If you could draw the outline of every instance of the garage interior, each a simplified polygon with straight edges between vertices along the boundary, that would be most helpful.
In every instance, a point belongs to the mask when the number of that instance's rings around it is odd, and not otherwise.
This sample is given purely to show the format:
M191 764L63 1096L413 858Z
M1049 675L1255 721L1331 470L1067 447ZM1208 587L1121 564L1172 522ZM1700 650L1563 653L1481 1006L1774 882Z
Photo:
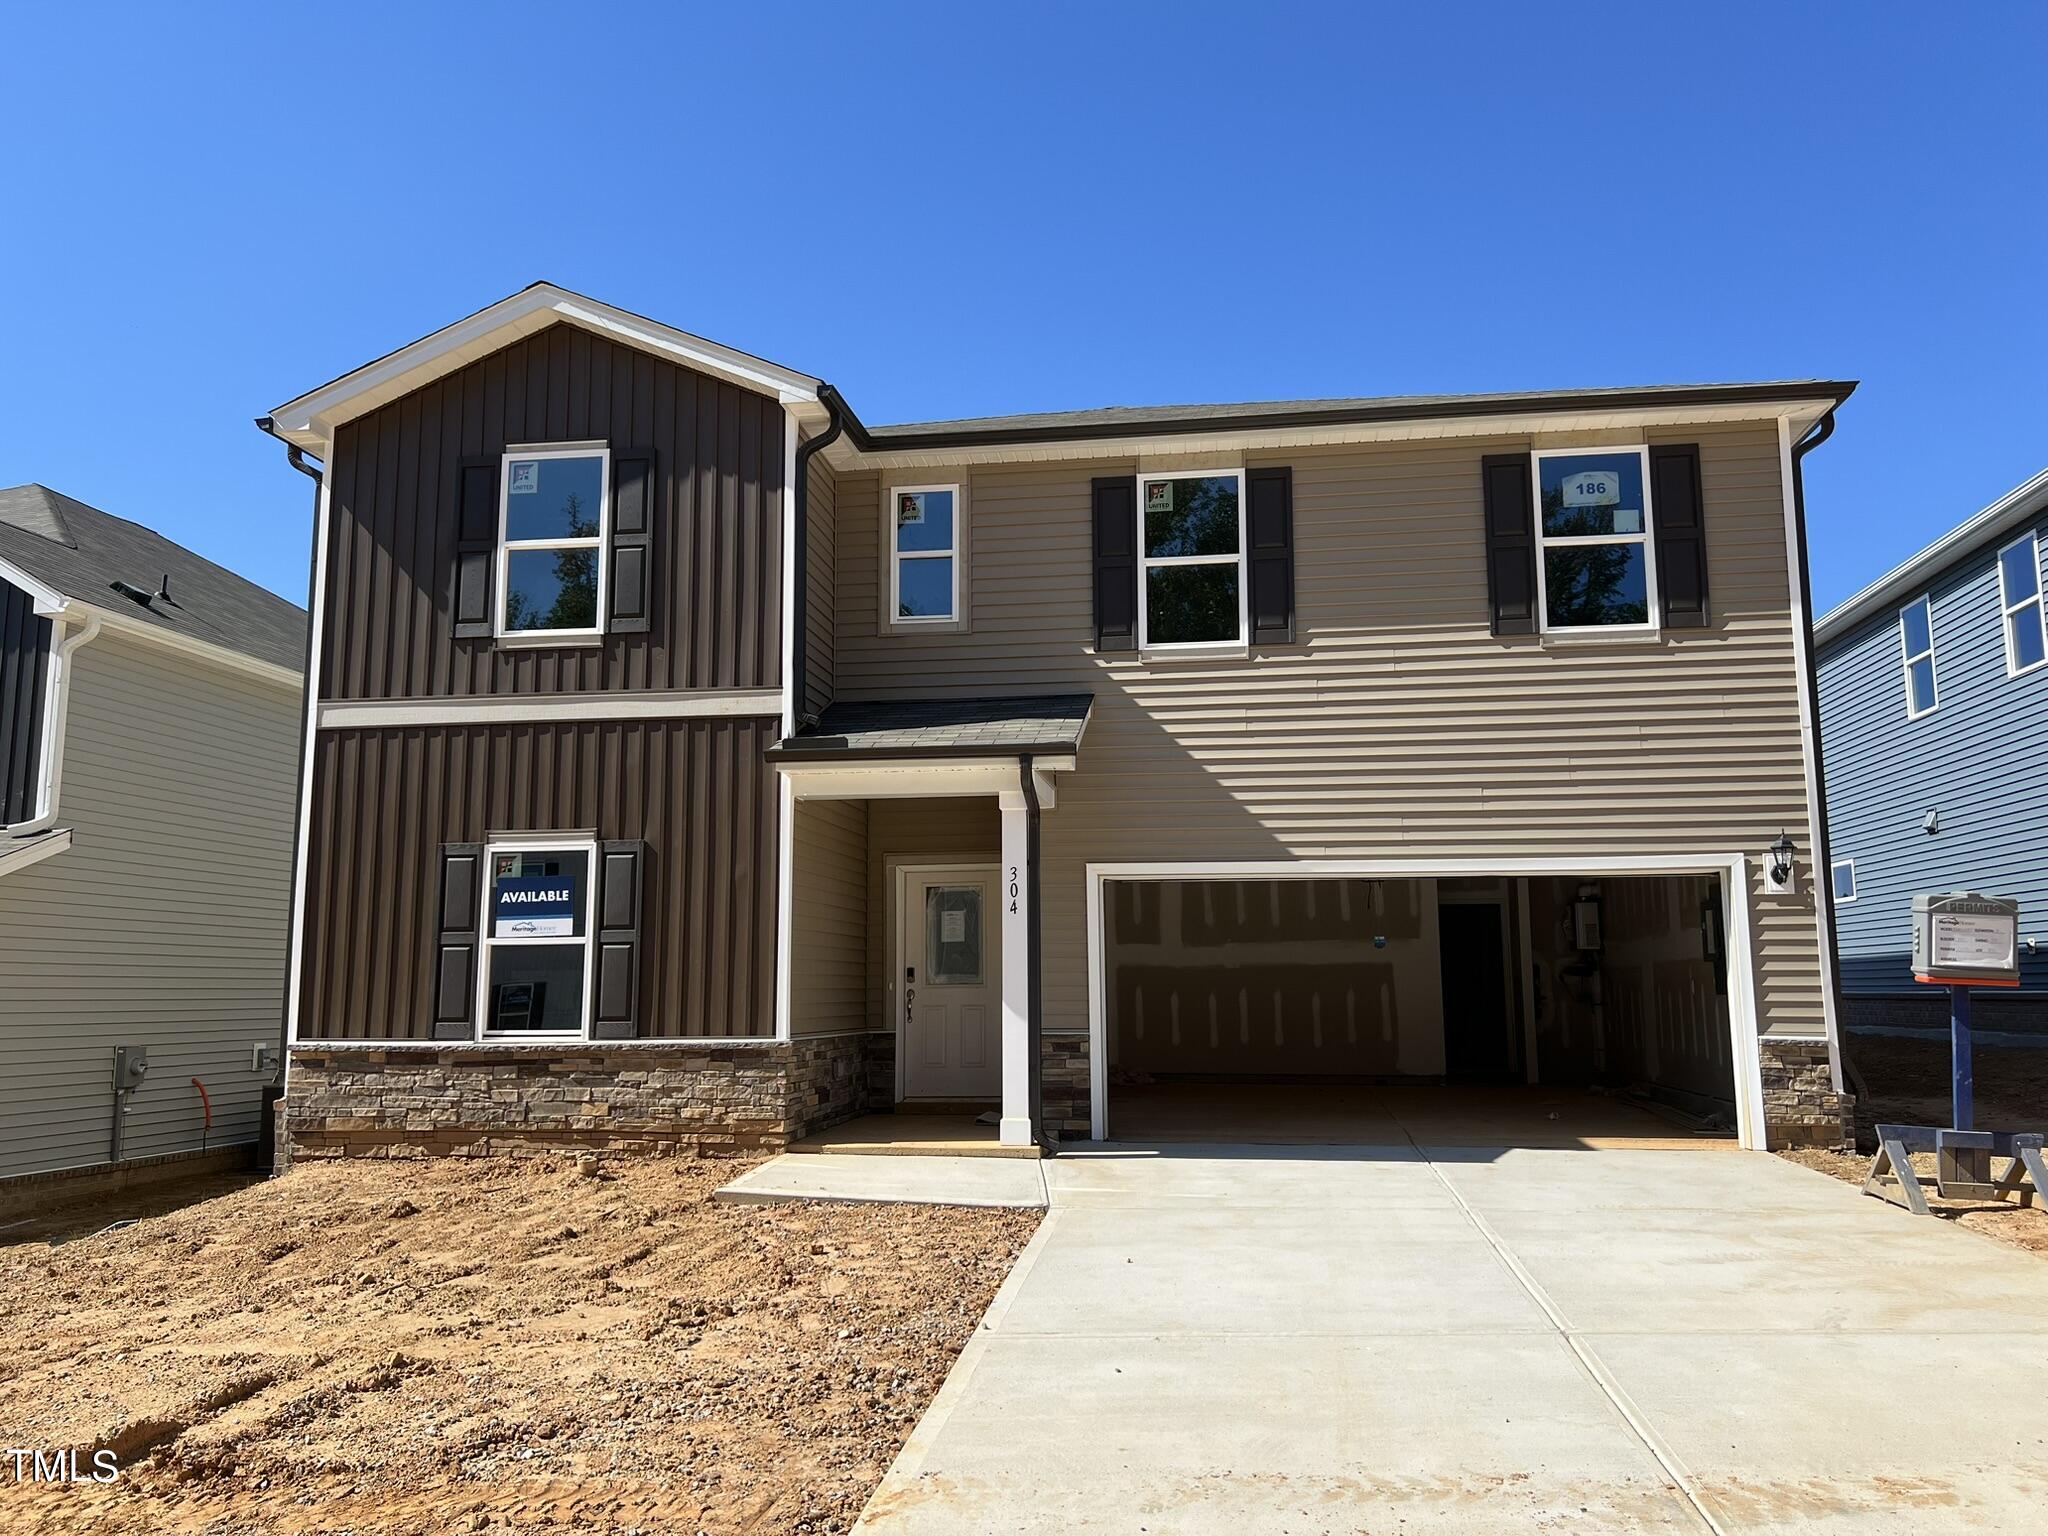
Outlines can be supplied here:
M1111 1140L1574 1146L1734 1140L1737 1122L1719 881L1708 876L1114 880L1104 889L1105 1033L1108 1044L1108 1135Z

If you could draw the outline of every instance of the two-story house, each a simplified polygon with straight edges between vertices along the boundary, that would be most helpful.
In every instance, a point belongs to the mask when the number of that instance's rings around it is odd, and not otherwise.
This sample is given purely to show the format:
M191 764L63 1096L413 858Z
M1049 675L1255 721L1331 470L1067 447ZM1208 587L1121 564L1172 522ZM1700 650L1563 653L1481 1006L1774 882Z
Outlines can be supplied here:
M2048 542L2048 472L2044 470L1830 611L1816 626L1834 908L1847 1027L1947 1026L1947 990L1915 984L1910 964L1912 899L1916 894L1971 889L2018 899L2022 910L2019 989L1982 994L1980 1027L2048 1029L2048 804L2041 794L2044 749L2048 749L2048 623L2043 619L2044 542Z
M275 409L267 428L324 463L288 1121L300 1155L532 1145L769 1146L866 1110L989 1105L1003 1144L1181 1131L1233 1136L1242 1105L1283 1119L1320 1086L1445 1083L1601 1085L1739 1133L1745 1143L1840 1139L1843 1115L1826 932L1798 466L1853 386L1816 382L1120 409L871 428L822 380L542 283Z

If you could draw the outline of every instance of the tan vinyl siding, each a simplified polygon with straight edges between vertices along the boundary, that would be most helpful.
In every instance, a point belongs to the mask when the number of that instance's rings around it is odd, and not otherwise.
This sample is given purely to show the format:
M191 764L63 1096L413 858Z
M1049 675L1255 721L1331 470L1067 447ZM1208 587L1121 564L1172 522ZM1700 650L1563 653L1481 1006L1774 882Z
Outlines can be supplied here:
M251 1046L277 1044L282 1022L300 694L105 632L76 653L65 734L59 824L75 830L72 848L0 880L0 1176L103 1162L109 1149L112 1050L117 1044L148 1047L149 1075L132 1100L123 1153L140 1158L199 1148L204 1121L197 1076L213 1100L212 1146L255 1140L264 1075L251 1070Z
M869 1017L874 1028L894 1028L888 989L896 961L886 954L891 932L889 908L894 899L891 863L950 863L997 864L1000 856L1000 824L998 808L992 796L917 799L880 799L870 802L868 894L874 921L870 924Z
M812 456L808 469L808 535L805 620L808 651L803 709L816 715L833 699L836 622L834 575L837 545L834 473L822 453Z
M839 479L837 696L847 698L995 695L1088 689L1097 699L1077 772L1063 776L1043 829L1045 1026L1079 1032L1088 1022L1083 869L1088 862L1217 859L1755 854L1783 827L1807 842L1797 678L1775 424L1764 422L1658 430L1649 441L1700 443L1714 624L1659 640L1552 642L1490 635L1479 472L1482 454L1527 448L1527 441L1423 442L1254 452L1240 462L1294 467L1298 643L1235 660L1145 662L1131 655L1092 656L1090 477L1138 469L1135 460L976 466L970 634L877 637L873 624L878 546L877 476ZM1764 1024L1775 1032L1821 1033L1823 1016L1812 900L1754 900ZM1197 461L1157 458L1141 467L1164 470Z
M807 1035L869 1028L868 955L868 806L862 801L805 800L796 803L794 838L791 992L792 1034Z

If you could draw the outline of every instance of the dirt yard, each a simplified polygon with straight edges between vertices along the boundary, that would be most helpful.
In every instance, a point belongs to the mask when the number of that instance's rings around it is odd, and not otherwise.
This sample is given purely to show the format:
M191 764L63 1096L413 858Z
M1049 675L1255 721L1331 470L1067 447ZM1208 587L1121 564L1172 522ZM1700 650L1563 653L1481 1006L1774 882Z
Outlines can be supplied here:
M0 1529L12 1536L88 1533L439 1535L444 1532L787 1533L845 1531L941 1381L1036 1222L1035 1214L906 1207L712 1205L706 1197L744 1164L670 1161L608 1164L596 1176L555 1162L313 1166L103 1235L0 1246ZM113 1485L16 1482L6 1451L16 1448L115 1450L123 1470Z
M2011 1202L2001 1206L1978 1202L1945 1201L1935 1196L1933 1187L1934 1157L1923 1153L1912 1160L1928 1194L1930 1209L1938 1216L1996 1239L2048 1257L2048 1212L2038 1203L2024 1210ZM1810 1149L1790 1149L1777 1154L1789 1160L1861 1186L1871 1165L1871 1156Z
M1867 1089L1868 1119L1908 1124L1950 1124L1951 1075L1950 1046L1946 1036L1918 1039L1850 1032L1844 1036L1844 1053ZM2048 1047L1987 1046L1979 1044L1973 1051L1975 1117L1978 1128L2001 1130L2048 1130Z

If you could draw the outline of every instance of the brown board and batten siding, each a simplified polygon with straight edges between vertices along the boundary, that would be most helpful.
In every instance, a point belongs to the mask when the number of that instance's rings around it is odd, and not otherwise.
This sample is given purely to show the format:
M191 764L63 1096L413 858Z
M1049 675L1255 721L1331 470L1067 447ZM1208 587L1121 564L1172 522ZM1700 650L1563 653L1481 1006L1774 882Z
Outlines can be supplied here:
M878 476L841 474L837 488L837 696L846 700L1093 691L1096 704L1079 760L1043 821L1045 1027L1059 1033L1087 1028L1086 863L1235 859L1553 857L1755 855L1784 827L1803 845L1807 820L1794 623L1774 422L1658 428L1648 442L1699 444L1711 600L1708 624L1649 639L1573 641L1492 634L1481 476L1485 455L1528 451L1529 440L1479 439L1253 451L1229 463L1292 468L1296 641L1255 645L1250 658L1146 662L1133 652L1093 652L1091 479L1225 462L1216 456L973 465L971 634L880 635L875 618L881 518ZM1752 901L1764 1025L1777 1033L1818 1034L1825 1028L1809 863L1799 898Z
M0 826L30 820L37 814L40 795L41 752L52 632L50 620L35 614L32 596L9 583L0 580Z
M493 834L593 830L599 840L636 839L647 843L640 935L639 1033L653 1037L772 1036L775 1023L777 793L762 752L776 737L779 721L764 718L327 730L317 736L311 808L300 1039L431 1039L436 906L441 844L486 842Z
M623 690L750 689L780 686L782 582L779 578L786 421L776 400L559 323L342 426L336 435L330 502L319 698L346 700ZM516 648L455 636L452 612L457 554L460 466L465 458L499 455L509 444L605 441L618 453L651 450L655 459L650 628L645 633L610 633L598 645Z

